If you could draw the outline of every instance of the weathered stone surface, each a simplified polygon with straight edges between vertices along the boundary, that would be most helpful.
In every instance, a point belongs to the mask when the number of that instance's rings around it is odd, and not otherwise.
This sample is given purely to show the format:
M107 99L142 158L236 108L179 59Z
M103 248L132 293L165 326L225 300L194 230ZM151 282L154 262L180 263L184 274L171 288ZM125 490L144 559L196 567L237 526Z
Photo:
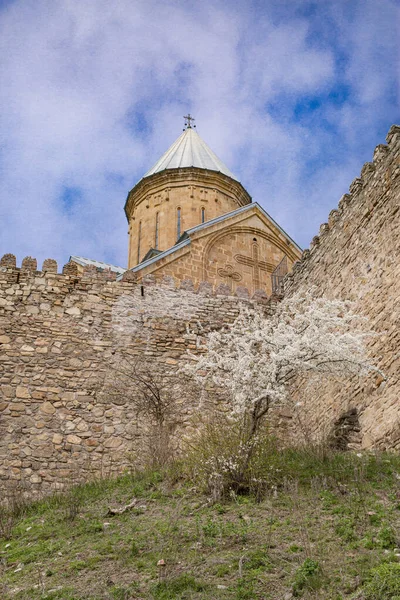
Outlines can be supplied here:
M81 313L80 309L77 307L73 307L66 309L66 311L65 312L70 315L74 315L79 316Z
M42 269L43 273L57 273L57 262L53 259L45 259L43 263Z
M13 412L25 412L26 408L25 404L15 402L10 405L10 411Z
M254 303L243 294L243 301L233 296L217 296L210 284L204 284L199 294L191 284L180 288L172 286L172 280L160 288L152 275L147 283L106 281L86 275L77 279L79 286L73 285L70 275L47 272L45 278L39 273L26 271L23 285L15 278L10 282L8 272L0 272L0 298L12 298L23 292L22 300L11 318L0 305L0 330L3 342L0 353L7 361L0 375L0 454L5 475L0 483L12 476L7 448L14 447L13 460L25 460L30 455L38 469L44 469L46 476L36 480L35 489L51 490L65 483L62 473L71 469L83 478L101 474L105 464L112 464L111 472L118 473L130 466L129 454L139 448L144 426L128 396L113 398L101 394L101 384L115 348L128 347L159 366L161 373L169 378L187 359L187 351L196 352L196 335L187 332L200 326L204 333L217 325L235 320L239 310L239 302ZM19 467L19 476L26 486L32 485L32 465ZM184 417L182 421L189 426L193 408L183 397ZM62 307L62 313L54 313L53 306ZM12 295L4 293L11 288L16 292Z
M28 388L23 386L17 386L16 389L16 397L18 398L27 399L31 398L31 395Z
M121 438L110 437L104 444L104 446L107 448L118 448L123 442Z
M381 381L373 375L366 381L359 381L355 378L337 383L327 380L323 386L298 386L297 394L302 402L297 415L306 426L308 436L322 437L328 433L332 424L351 408L356 408L360 425L360 430L357 443L363 447L400 448L400 441L397 433L400 421L400 375L398 353L400 346L400 302L400 152L400 138L395 127L389 133L390 147L379 145L374 156L374 164L367 163L362 170L362 179L356 179L351 186L352 195L345 195L339 203L339 212L330 212L330 223L334 224L330 231L318 239L306 261L286 279L285 292L288 297L296 291L315 286L319 293L332 298L350 299L355 302L355 310L369 319L366 326L380 333L369 341L368 350L371 362L375 364L385 373L387 380Z
M19 477L24 485L43 491L56 489L75 473L83 478L104 473L118 473L131 466L129 455L137 452L144 434L144 424L128 396L116 400L102 393L102 383L114 353L124 348L156 365L163 377L171 377L187 358L187 350L196 354L196 332L202 335L235 319L241 304L257 303L269 311L274 303L263 291L249 300L245 291L235 296L216 295L212 285L202 283L196 291L190 282L182 283L180 289L157 285L154 276L147 281L106 281L90 270L82 277L71 264L60 275L48 269L45 274L34 271L32 262L22 272L11 259L0 271L0 425L1 487L10 478ZM304 395L304 406L299 410L312 435L318 437L340 418L341 414L354 406L359 410L360 444L364 447L400 448L399 360L400 234L399 230L400 146L399 135L391 134L389 149L380 151L374 169L369 169L357 194L346 195L329 219L329 230L325 227L286 282L286 294L313 285L329 296L353 299L361 312L369 317L371 326L381 334L370 342L369 351L387 377L385 382L372 377L366 382L349 381L336 385L329 381ZM191 419L198 412L197 399L181 397L183 427L193 430ZM277 417L296 433L300 429L286 410Z
M44 402L40 407L39 409L42 413L51 415L52 413L53 415L56 411L55 407L49 402Z
M0 397L6 398L10 398L15 397L15 393L16 393L15 387L14 387L10 385L2 385L0 388Z
M0 266L8 267L11 268L15 268L16 266L16 259L15 255L8 253L4 254L0 260Z
M73 434L69 434L66 439L67 443L72 444L79 445L82 443L82 439L79 437Z
M26 257L22 260L21 269L23 271L36 271L37 267L37 260L34 258L30 257Z

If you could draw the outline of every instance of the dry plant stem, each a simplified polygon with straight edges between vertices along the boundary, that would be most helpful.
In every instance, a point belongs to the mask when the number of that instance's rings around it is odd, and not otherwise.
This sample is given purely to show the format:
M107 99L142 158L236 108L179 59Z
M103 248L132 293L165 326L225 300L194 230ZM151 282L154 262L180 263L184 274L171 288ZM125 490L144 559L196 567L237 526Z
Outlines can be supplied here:
M179 536L179 528L182 512L182 508L185 498L183 496L177 503L172 512L168 520L168 526L165 533L164 532L161 538L161 542L159 552L160 556L164 556L167 552L169 557L168 563L173 561L179 554L179 540L177 539ZM173 552L171 552L171 545L170 541L173 535L174 536L176 543L172 544Z
M41 570L39 566L37 570L38 574L38 581L40 589L43 595L45 592L45 585L42 571Z
M300 504L300 499L298 487L298 482L296 481L291 483L290 490L290 502L292 506L292 513L294 514L296 522L299 526L299 531L300 535L301 543L304 548L306 557L308 558L312 558L311 543L308 533L308 528L304 520L304 513Z
M108 367L108 372L101 393L113 399L118 404L124 404L127 400L136 410L139 422L143 428L143 433L140 443L139 460L141 468L149 466L155 468L163 467L170 462L177 450L177 439L174 434L182 419L183 404L180 398L185 397L189 405L191 398L192 389L182 374L177 374L174 370L161 373L157 370L157 366L136 356L132 356L122 349L113 358Z
M375 333L366 330L366 320L353 312L353 303L317 297L317 290L313 289L302 294L298 293L281 303L272 315L265 315L260 308L241 307L240 314L233 324L208 335L204 348L205 352L200 356L192 356L193 361L187 368L204 388L207 380L229 392L233 413L247 418L249 422L249 440L255 435L272 405L289 403L289 386L296 377L325 376L344 378L354 375L360 376L367 375L371 370L380 371L367 361L365 341Z
M23 515L27 505L27 501L21 488L10 485L6 491L0 507L0 536L8 540L12 538L12 532L14 527Z
M240 580L243 576L243 564L246 558L246 556L244 555L242 555L239 560L238 567L238 573Z

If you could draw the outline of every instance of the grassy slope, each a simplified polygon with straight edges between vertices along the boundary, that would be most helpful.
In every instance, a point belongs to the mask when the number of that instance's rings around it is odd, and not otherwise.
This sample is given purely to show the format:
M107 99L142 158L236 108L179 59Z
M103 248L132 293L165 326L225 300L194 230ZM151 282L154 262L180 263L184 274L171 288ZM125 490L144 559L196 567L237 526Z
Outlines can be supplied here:
M315 457L292 453L285 463L289 468L276 471L272 491L260 504L249 497L234 497L229 502L207 507L206 498L181 481L177 483L156 473L99 482L76 488L66 495L47 499L29 506L16 523L9 540L0 539L1 578L0 595L1 599L125 599L264 599L283 600L293 593L304 598L337 600L362 596L361 592L372 568L385 562L398 562L397 549L400 520L400 458L395 456L335 456L320 462ZM106 516L109 505L128 503L134 497L139 499L137 507L119 516ZM160 558L166 560L165 576L160 583L157 562Z

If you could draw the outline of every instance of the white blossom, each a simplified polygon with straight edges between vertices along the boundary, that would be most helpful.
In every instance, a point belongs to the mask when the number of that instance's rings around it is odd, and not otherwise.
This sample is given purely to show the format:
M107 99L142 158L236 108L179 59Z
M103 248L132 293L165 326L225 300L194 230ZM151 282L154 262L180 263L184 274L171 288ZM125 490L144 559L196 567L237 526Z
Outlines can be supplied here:
M332 374L338 377L347 377L353 374L364 375L375 368L366 359L366 340L374 333L366 330L366 319L355 313L353 304L347 301L331 300L317 296L314 289L304 293L299 293L281 302L272 315L265 316L261 308L242 307L239 315L235 321L221 330L212 332L206 340L205 352L194 360L188 368L195 372L196 377L203 385L209 379L229 392L232 403L232 412L241 415L249 414L255 420L262 418L272 404L285 402L288 398L288 385L298 374Z

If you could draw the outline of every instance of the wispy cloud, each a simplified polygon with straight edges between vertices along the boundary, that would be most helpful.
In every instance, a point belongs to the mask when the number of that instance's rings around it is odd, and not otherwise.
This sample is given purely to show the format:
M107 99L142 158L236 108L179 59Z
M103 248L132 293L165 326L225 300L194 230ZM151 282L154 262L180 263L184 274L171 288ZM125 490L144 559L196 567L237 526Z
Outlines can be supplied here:
M127 193L181 132L182 116L188 109L197 116L198 132L244 184L252 196L304 247L366 161L370 159L375 144L382 142L389 125L398 119L399 8L395 0L363 0L328 2L297 1L209 2L200 3L129 0L86 0L17 0L0 3L0 179L0 254L11 251L22 257L29 254L39 258L54 257L62 264L72 253L125 265L127 250L126 221L122 210Z

